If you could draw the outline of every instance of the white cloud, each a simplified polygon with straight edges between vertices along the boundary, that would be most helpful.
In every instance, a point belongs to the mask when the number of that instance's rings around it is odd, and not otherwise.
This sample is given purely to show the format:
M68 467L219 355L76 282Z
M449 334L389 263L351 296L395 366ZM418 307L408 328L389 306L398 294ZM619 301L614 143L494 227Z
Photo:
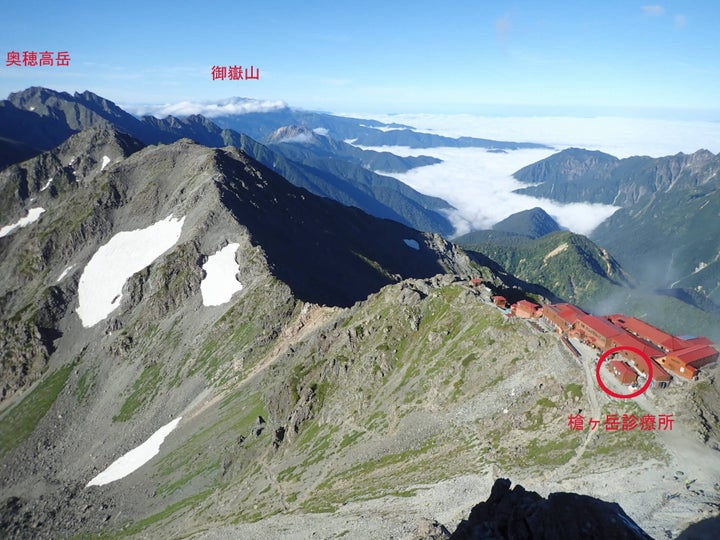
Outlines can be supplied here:
M456 208L457 212L447 215L460 235L473 229L488 229L511 214L538 206L542 208L557 220L560 225L580 234L588 234L618 208L606 205L581 203L563 204L552 201L514 193L512 190L528 186L513 178L512 174L523 167L552 155L557 150L529 149L500 153L489 152L478 148L425 148L420 152L442 159L444 163L413 169L405 173L391 175L421 192L445 199ZM399 155L417 155L418 149L406 147L375 147L371 149L393 152Z
M679 152L691 153L704 148L716 153L720 152L720 122L639 119L612 117L488 117L469 115L400 114L396 115L355 115L361 117L370 117L385 123L397 122L413 126L421 131L454 137L469 136L499 140L542 143L553 146L554 150L530 149L501 153L490 153L478 148L433 148L381 147L376 149L403 155L426 154L444 159L443 163L411 170L403 174L390 174L421 192L441 197L457 208L457 212L448 216L460 235L474 228L488 228L513 213L539 205L563 226L577 233L588 234L617 209L611 206L581 203L563 205L556 202L512 193L513 189L526 186L510 176L522 167L538 161L564 148L578 147L602 151L621 158L638 155L657 157L675 154Z
M675 154L679 152L691 153L704 148L716 153L720 152L720 122L684 120L667 120L612 117L567 117L563 116L505 117L493 117L464 114L454 115L412 114L390 115L360 115L355 116L371 118L387 123L396 122L414 126L417 130L454 137L469 136L499 140L542 143L562 149L571 146L603 151L619 157L646 155L657 157Z
M169 115L182 117L197 114L210 118L227 115L233 115L264 112L270 112L287 108L287 103L281 100L260 100L234 97L218 102L205 102L183 101L174 104L154 105L123 105L124 109L136 115L152 115L162 119Z
M644 5L642 7L643 13L647 16L651 17L655 17L662 16L665 12L665 8L660 5Z
M677 14L674 18L675 24L675 28L677 29L681 29L686 27L687 25L687 18L685 15L681 14Z
M299 134L281 139L273 142L282 143L305 143L312 142L313 138L312 134L308 133L299 133Z

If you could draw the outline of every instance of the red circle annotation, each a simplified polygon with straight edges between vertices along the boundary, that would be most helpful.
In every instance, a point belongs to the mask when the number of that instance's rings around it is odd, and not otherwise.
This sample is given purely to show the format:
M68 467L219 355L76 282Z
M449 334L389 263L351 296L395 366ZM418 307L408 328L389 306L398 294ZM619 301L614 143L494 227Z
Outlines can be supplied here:
M639 396L645 392L650 386L652 382L653 370L651 359L643 352L636 348L628 346L618 346L609 349L603 353L598 361L596 368L596 378L600 387L604 392L612 397L623 399L627 399ZM604 361L611 355L622 350L625 350L633 353L640 357L648 365L647 379L643 386L633 393L625 395L613 391L603 382L600 373L601 367Z

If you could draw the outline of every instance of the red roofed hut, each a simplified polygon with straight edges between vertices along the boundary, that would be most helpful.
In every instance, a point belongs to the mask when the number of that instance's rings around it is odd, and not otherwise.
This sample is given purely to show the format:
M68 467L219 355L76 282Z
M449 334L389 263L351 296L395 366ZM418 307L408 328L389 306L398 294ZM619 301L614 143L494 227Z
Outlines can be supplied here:
M651 359L653 374L652 380L654 384L657 384L661 388L666 388L672 379L671 375L655 360ZM647 376L647 366L645 362L635 363L636 369L644 375Z
M542 314L542 308L538 305L532 302L525 300L521 300L513 305L513 310L516 317L523 318L539 318Z
M543 317L547 319L556 326L559 332L564 332L570 329L580 317L587 315L584 311L572 304L566 303L562 303L558 304L545 304L543 307Z
M636 382L638 377L634 370L626 363L622 361L616 360L610 361L611 370L613 373L622 384L628 385L632 384Z
M641 320L634 317L630 317L620 314L615 314L607 317L612 323L666 351L685 348L688 346L687 342L659 329Z
M674 359L682 363L682 364L691 366L695 368L699 368L710 363L717 361L719 354L716 349L707 345L696 345L679 350L675 350L667 354L667 359Z
M503 296L494 296L493 299L494 304L498 307L503 308L503 309L507 307L507 301L505 297Z
M658 359L666 354L658 348L651 345L628 333L623 332L610 338L610 347L632 347L639 350L652 359ZM627 350L621 350L620 353L626 358L634 362L641 360L637 359L635 354Z
M679 377L690 380L697 377L697 369L693 366L684 364L676 358L666 356L658 359L658 363L664 367L669 372Z
M623 330L605 319L591 315L586 315L579 318L574 327L584 341L600 350L607 350L611 345L611 338L623 332Z

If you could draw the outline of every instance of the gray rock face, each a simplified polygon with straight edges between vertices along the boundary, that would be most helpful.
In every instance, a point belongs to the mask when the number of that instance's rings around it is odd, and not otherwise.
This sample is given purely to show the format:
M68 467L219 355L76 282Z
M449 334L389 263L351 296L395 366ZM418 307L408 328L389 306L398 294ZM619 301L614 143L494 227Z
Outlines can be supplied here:
M5 277L0 284L1 412L16 407L1 427L3 434L30 425L25 435L0 447L0 521L13 537L46 537L102 528L112 510L88 506L98 499L83 485L121 455L143 442L159 427L180 414L204 390L228 379L243 371L244 358L258 359L274 346L300 301L346 307L405 277L428 278L442 272L469 274L472 265L465 255L441 239L313 195L293 185L236 149L211 149L183 140L168 146L148 147L103 125L72 136L63 146L0 172L1 215L10 222L23 216L29 207L41 206L46 210L39 220L0 239L0 270ZM118 233L146 228L170 216L186 218L178 243L126 280L118 306L104 319L88 328L82 327L77 315L79 282L89 260ZM268 426L244 427L227 446L220 461L223 473L232 474L267 436L278 451L296 436L301 425L314 416L322 397L322 377L267 389ZM231 242L239 244L235 257L243 289L221 308L204 306L201 291L207 259ZM38 378L44 394L37 410L17 398ZM344 330L332 329L317 338L314 348L320 356ZM135 498L121 495L114 500L134 507ZM402 240L415 238L421 249L410 249ZM122 488L111 486L106 491L122 494ZM327 374L342 367L328 365ZM212 482L211 475L197 482ZM244 440L252 448L245 454Z
M592 497L570 493L552 493L546 499L534 492L529 492L519 485L510 490L511 482L507 479L497 479L487 501L476 505L472 510L468 519L461 522L450 538L454 540L581 540L653 540L615 503L609 503Z
M443 525L436 521L425 518L423 518L420 522L415 536L413 540L444 540L450 538L450 532Z

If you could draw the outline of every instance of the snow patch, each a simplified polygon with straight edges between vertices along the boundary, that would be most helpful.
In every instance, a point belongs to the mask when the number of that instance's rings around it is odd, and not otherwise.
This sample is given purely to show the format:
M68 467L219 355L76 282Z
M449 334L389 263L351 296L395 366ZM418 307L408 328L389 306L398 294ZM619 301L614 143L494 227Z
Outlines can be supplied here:
M73 267L75 265L71 265L65 269L57 279L56 282L60 282L68 273Z
M329 131L327 128L319 127L313 129L313 132L319 135L327 137L329 135Z
M52 177L48 179L46 183L43 187L41 187L40 191L44 191L45 190L51 185L53 181L53 177Z
M122 295L122 289L126 281L135 273L149 265L166 251L173 247L180 237L185 217L176 220L171 216L144 229L117 233L108 243L100 247L87 264L80 278L78 291L79 303L77 311L84 327L88 328L101 321L119 306Z
M201 292L204 306L217 306L225 303L229 301L234 293L242 290L243 286L235 277L239 269L238 265L235 261L235 256L236 252L239 247L239 243L231 243L226 246L208 258L207 262L202 267L205 272L205 276L201 283Z
M419 244L416 240L410 239L403 239L403 242L409 247L415 250L419 250L420 249Z
M29 210L27 216L22 218L13 224L0 228L0 238L7 236L15 232L17 229L22 228L38 220L41 214L45 212L45 208L37 207Z
M116 460L102 472L89 481L86 487L97 485L104 485L123 478L138 469L159 453L160 446L168 435L176 428L182 417L178 417L169 423L158 429L152 436L139 446L128 452Z
M107 156L103 156L102 161L101 168L101 172L109 163L110 165L111 159Z

